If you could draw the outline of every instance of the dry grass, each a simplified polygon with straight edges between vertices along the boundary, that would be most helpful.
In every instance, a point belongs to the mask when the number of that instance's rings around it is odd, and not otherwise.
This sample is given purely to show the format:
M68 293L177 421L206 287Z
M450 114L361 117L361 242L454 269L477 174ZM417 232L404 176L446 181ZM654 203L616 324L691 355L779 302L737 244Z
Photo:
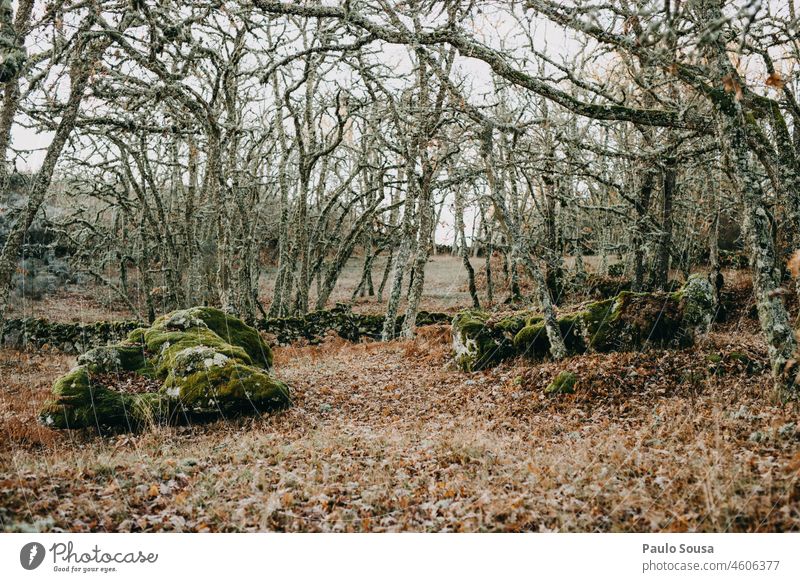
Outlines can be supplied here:
M420 309L431 311L450 311L459 307L470 304L466 275L461 259L447 254L439 254L431 257L425 268L425 287ZM360 282L363 266L363 257L353 257L346 264L326 306L330 307L339 302L350 303L353 290ZM357 298L353 306L354 311L368 313L379 313L384 311L392 280L387 283L382 302L377 301L377 293L386 264L386 255L381 255L373 264L372 274L376 295L372 297L366 296ZM273 292L276 268L267 269L261 281L260 292L261 301L266 306L270 304ZM475 258L471 261L476 271L481 268L483 259ZM311 289L311 306L315 305L316 298L315 289ZM401 304L401 310L406 306L404 300Z
M487 372L465 375L450 368L448 329L431 327L414 341L354 344L332 339L320 346L280 348L276 354L276 371L294 387L295 407L277 415L186 427L162 428L145 434L98 437L90 433L55 433L35 426L33 415L51 380L71 364L64 356L0 352L3 405L0 459L0 523L5 530L34 529L88 531L264 531L779 531L800 529L800 455L796 430L797 410L770 402L768 376L756 370L765 359L763 345L733 328L713 334L707 344L691 351L578 356L561 363L512 362ZM575 394L546 399L541 390L564 367L581 377ZM751 355L754 365L726 362L722 375L714 375L705 358L711 353L729 353L733 348Z

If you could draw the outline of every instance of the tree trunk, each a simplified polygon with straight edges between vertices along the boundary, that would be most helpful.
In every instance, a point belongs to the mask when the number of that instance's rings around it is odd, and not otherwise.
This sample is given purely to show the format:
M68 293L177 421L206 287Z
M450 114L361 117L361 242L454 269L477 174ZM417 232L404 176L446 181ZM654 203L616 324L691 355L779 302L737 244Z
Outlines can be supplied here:
M662 209L661 230L659 234L652 275L652 289L665 290L668 282L672 241L673 219L673 201L676 185L676 173L675 160L671 158L666 161L663 178L662 199Z
M455 222L454 249L457 248L462 260L467 275L469 292L472 301L473 307L480 308L480 304L475 279L475 273L470 261L470 252L466 241L464 215L465 211L463 193L461 187L456 187L455 194Z
M550 344L550 352L554 359L563 359L567 353L563 338L558 325L552 300L544 277L540 267L532 258L525 239L518 225L508 211L503 194L495 177L492 150L492 126L487 126L484 131L482 151L490 194L498 215L500 222L505 228L511 241L512 254L520 257L528 269L536 287L544 318L544 325Z
M632 242L633 252L633 272L632 291L641 291L644 285L646 248L645 247L646 227L647 215L653 188L655 177L655 170L649 167L645 172L641 186L639 191L639 195L635 209L636 213L636 217L633 230Z

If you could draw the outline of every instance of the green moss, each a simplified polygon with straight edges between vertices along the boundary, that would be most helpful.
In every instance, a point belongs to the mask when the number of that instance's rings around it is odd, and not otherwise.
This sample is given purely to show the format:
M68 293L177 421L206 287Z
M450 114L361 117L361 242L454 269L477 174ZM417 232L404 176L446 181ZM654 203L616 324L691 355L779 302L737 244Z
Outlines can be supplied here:
M130 430L153 424L171 421L179 407L191 414L213 416L229 412L265 411L290 405L288 386L266 373L272 361L272 353L255 330L218 310L209 308L195 308L173 312L158 318L151 328L133 330L123 343L91 350L79 358L80 366L56 381L53 387L53 399L41 410L40 421L56 428L112 427ZM158 392L132 394L118 391L98 384L95 374L129 371L165 380Z
M66 403L74 401L80 401L84 396L90 385L90 379L88 369L84 366L80 366L75 368L65 375L56 380L52 388L52 394L57 397L59 401Z
M144 335L147 328L137 328L128 333L126 339L126 343L131 344L135 344L139 345L144 346L145 342Z
M477 371L496 364L515 354L511 336L507 335L503 330L491 324L489 314L481 310L469 309L461 312L454 317L452 326L453 342L456 363L463 370L469 372Z
M586 352L585 342L583 336L583 325L581 312L576 314L566 315L557 319L561 334L568 352L575 354Z
M678 301L669 294L645 293L625 292L619 294L616 298L589 304L581 315L587 347L595 351L602 352L640 349L647 346L684 346L692 342L690 337L688 343L681 333L681 312Z
M490 315L487 312L475 309L469 309L460 312L454 317L452 325L454 329L457 329L466 334L473 336L485 330Z
M546 356L549 350L549 342L543 322L540 321L534 324L526 326L519 331L514 338L513 345L517 352L527 357L534 358L540 358Z
M615 315L615 299L609 299L590 303L581 314L582 324L585 338L589 348L598 351L604 351L612 346L613 334L613 329L612 322Z
M549 339L541 316L528 318L530 323L520 330L514 338L513 344L515 349L518 353L527 357L537 359L546 357L549 353L550 347ZM580 313L560 317L557 321L561 335L564 340L568 352L573 354L585 352L585 345L582 334L582 321Z
M273 356L269 347L254 328L250 327L241 320L225 313L218 309L210 307L198 307L187 310L191 316L196 317L204 322L208 328L230 344L242 348L250 357L253 363L267 369L271 368L273 361Z
M178 355L192 348L209 348L229 358L237 360L241 363L250 365L254 363L248 354L243 348L229 344L221 339L218 335L208 329L193 329L185 332L169 332L181 334L173 337L170 343L162 343L160 352L155 359L155 373L160 378L165 378L171 370L180 363L175 360Z
M711 320L710 286L704 278L693 275L681 291L670 293L642 293L623 291L614 298L588 303L580 311L558 317L558 325L569 354L578 354L589 350L599 352L638 350L648 347L677 348L692 346L697 334L707 330ZM531 315L523 312L504 317L493 323L488 313L473 309L461 312L453 319L453 342L455 357L461 368L470 371L484 368L507 358L522 355L533 358L544 358L549 352L549 340L541 315Z
M713 289L709 281L701 275L695 274L690 276L683 288L678 293L682 309L682 321L685 328L701 333L706 333L710 328L714 313L714 298Z
M140 427L150 420L165 414L168 408L167 398L160 394L131 394L119 392L97 384L93 381L90 373L86 367L80 366L56 381L53 387L53 398L45 404L39 415L40 421L47 426L63 429L88 428L124 428L131 430Z
M558 394L575 393L575 386L577 382L577 377L574 373L567 371L561 371L545 389L545 394Z
M522 329L526 326L531 315L524 312L521 313L505 316L493 323L493 327L503 333L512 338Z
M286 407L291 404L288 386L258 368L230 361L220 366L182 376L175 374L170 375L164 385L164 389L167 394L178 399L190 412L198 414L213 414L219 412L263 411Z

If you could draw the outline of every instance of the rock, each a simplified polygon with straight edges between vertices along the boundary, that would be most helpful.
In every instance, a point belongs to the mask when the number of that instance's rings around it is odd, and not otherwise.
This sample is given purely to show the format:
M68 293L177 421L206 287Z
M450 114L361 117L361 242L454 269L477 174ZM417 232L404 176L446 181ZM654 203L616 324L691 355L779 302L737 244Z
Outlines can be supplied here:
M84 324L80 323L63 323L51 322L41 319L24 318L6 320L2 340L3 345L18 348L29 348L37 349L49 344L67 353L80 353L84 351L84 346L93 347L100 346L119 341L140 324L134 321L102 322Z
M708 332L713 315L713 293L709 282L700 276L692 276L680 290L672 293L634 293L626 290L612 298L585 304L576 312L559 316L557 320L568 354L580 354L588 351L597 352L630 351L651 347L678 348L691 346L700 336ZM539 360L548 356L550 346L541 314L522 312L495 319L485 311L469 309L458 313L452 320L453 351L456 362L463 371L474 371L495 365L501 361L517 355Z
M301 339L311 342L318 342L330 331L349 341L357 341L363 338L380 339L385 318L381 315L363 314L353 313L346 304L337 304L333 309L313 311L303 316L294 316L261 320L256 323L259 329L275 336L279 345L286 345ZM451 315L441 313L421 311L417 314L416 325L420 326L451 322ZM395 323L396 331L401 328L404 316L399 316Z
M561 371L545 389L544 394L563 394L574 393L575 391L574 387L577 382L577 377L574 373L567 371Z
M464 371L469 372L477 371L494 365L505 359L514 355L515 351L512 338L529 322L524 313L501 318L493 321L487 312L477 309L468 309L457 314L452 321L453 346L456 364Z
M714 290L707 278L699 274L692 274L680 291L680 301L682 305L682 324L684 328L691 331L697 336L707 334L710 330L714 315Z
M576 292L585 293L585 296L597 299L605 299L615 296L622 291L629 291L632 286L631 280L620 276L615 277L598 274L592 274L587 276L585 280L580 282L576 282L574 286Z
M166 397L159 393L129 394L113 390L94 382L91 373L86 366L78 366L55 382L52 391L54 398L45 404L39 415L40 420L44 425L61 429L96 427L96 428L115 427L134 430L152 422L157 422L168 414L169 404Z
M107 427L130 430L152 423L168 422L179 417L215 417L232 413L258 412L287 407L290 403L288 386L271 375L272 353L256 331L239 320L214 308L199 307L174 312L157 319L151 327L133 329L123 342L93 349L78 357L79 366L55 382L52 400L46 404L40 415L42 423L58 428ZM151 392L128 393L117 390L113 384L114 374L134 373L150 380L161 388Z

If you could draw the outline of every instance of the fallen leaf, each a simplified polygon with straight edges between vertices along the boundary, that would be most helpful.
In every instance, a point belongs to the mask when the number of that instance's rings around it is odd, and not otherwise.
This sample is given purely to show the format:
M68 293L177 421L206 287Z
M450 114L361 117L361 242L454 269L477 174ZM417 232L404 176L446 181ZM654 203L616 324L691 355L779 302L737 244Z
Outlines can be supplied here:
M778 90L782 89L784 85L784 81L778 72L772 72L767 78L765 82L766 86L772 87Z

